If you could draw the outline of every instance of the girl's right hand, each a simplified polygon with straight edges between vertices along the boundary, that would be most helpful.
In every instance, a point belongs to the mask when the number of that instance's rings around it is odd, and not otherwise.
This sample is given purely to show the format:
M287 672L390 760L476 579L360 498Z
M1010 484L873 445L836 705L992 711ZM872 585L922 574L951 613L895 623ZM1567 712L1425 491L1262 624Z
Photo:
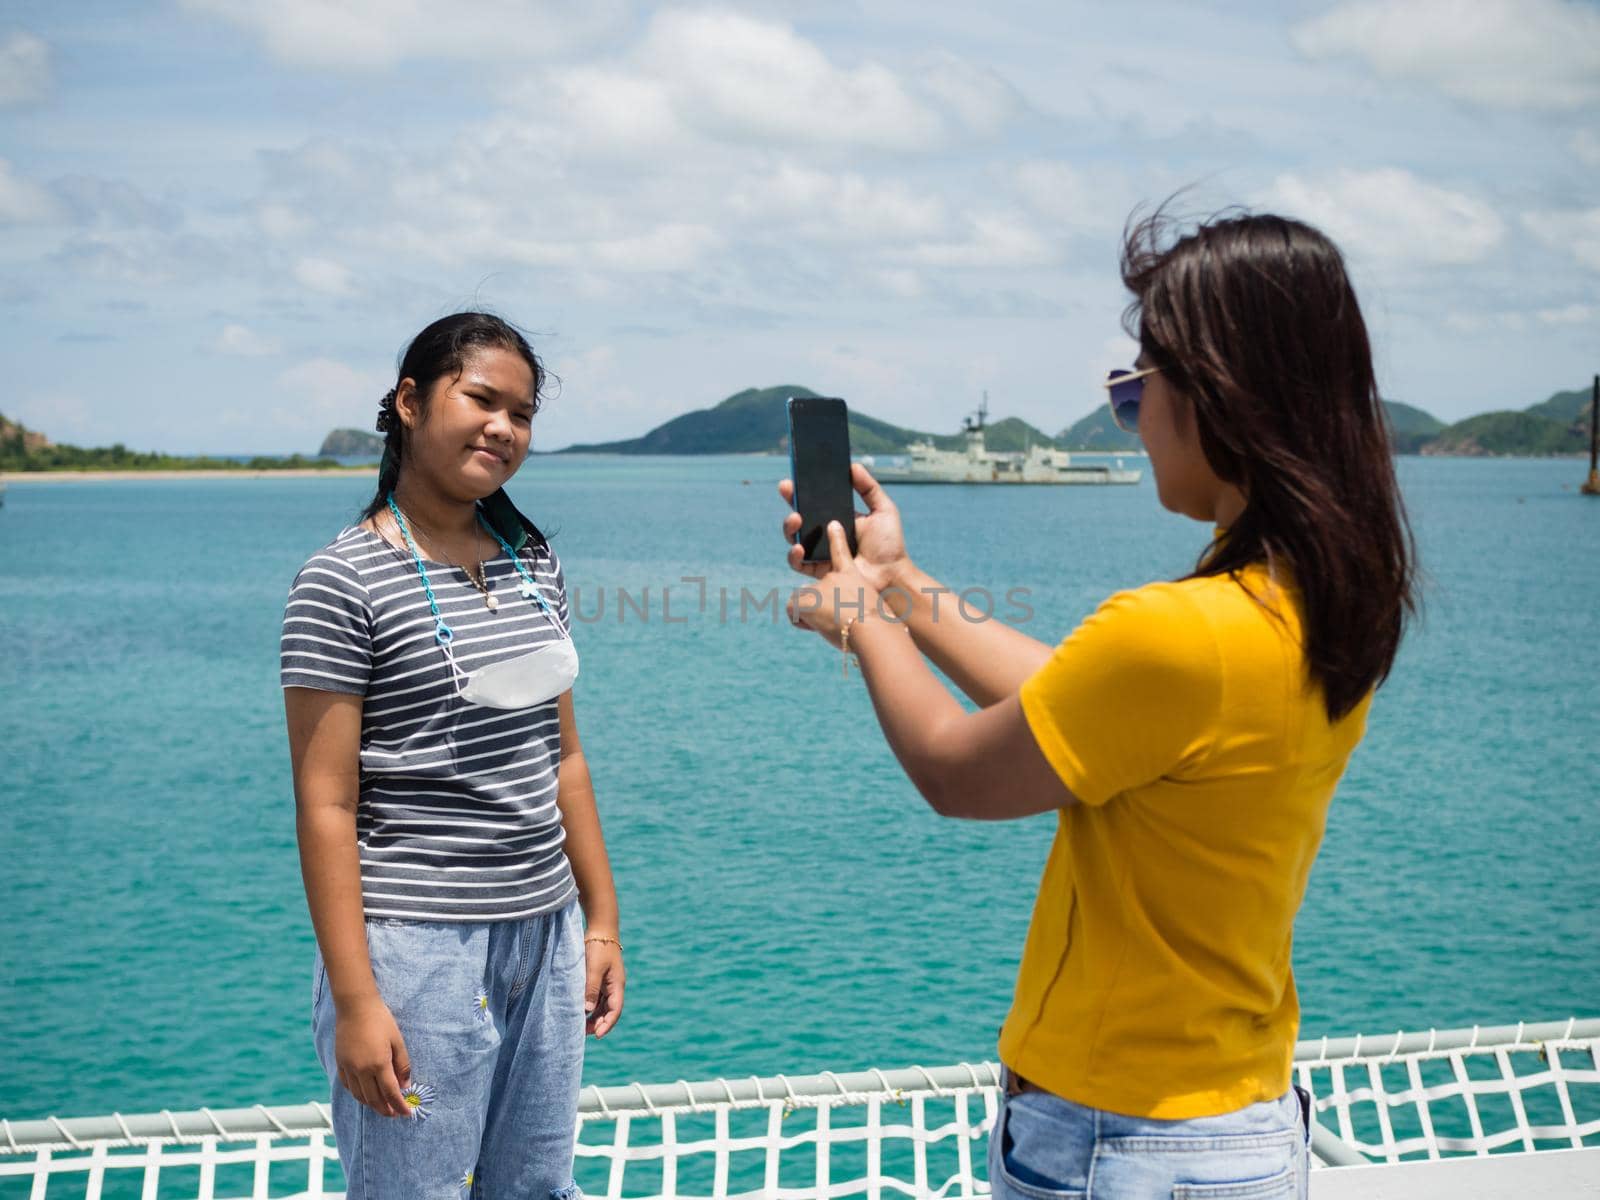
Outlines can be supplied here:
M370 1001L336 1013L335 1055L340 1083L359 1101L383 1116L410 1118L414 1110L406 1101L403 1090L410 1082L410 1061L398 1026L383 1000L375 997Z
M868 514L855 516L856 568L872 587L881 593L901 583L911 569L898 510L882 487L864 466L854 462L851 467L852 486L867 504ZM785 540L791 543L787 560L792 569L819 579L831 570L830 562L807 563L803 561L804 550L793 542L803 520L798 512L792 512L784 518L782 528ZM778 484L780 494L792 507L794 502L793 480L785 479Z

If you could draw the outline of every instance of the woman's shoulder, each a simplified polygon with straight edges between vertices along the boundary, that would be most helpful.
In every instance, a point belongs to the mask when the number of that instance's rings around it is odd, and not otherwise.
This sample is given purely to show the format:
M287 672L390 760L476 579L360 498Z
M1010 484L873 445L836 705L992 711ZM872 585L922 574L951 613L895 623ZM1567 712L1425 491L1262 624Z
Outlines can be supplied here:
M341 585L346 589L365 593L364 570L374 556L383 550L376 536L357 524L343 529L329 542L307 558L297 572L293 584L294 589L314 581L324 586Z
M519 557L539 575L558 579L562 578L562 566L560 558L553 546L543 538L537 540L530 538L521 551Z

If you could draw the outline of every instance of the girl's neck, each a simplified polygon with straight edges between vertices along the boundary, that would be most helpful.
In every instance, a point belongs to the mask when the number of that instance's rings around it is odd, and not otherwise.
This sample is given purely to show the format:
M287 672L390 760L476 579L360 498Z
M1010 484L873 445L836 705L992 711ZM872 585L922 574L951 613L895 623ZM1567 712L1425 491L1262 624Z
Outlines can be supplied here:
M476 504L451 499L417 483L413 473L402 477L393 490L394 500L409 521L420 526L426 535L448 538L473 535L477 527Z

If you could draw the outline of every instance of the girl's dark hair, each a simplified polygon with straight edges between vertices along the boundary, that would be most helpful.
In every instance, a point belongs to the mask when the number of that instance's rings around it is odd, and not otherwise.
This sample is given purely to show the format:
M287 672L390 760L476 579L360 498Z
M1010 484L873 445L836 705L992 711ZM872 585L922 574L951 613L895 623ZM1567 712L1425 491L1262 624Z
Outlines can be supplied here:
M376 429L386 435L376 495L363 511L361 519L366 520L385 507L387 498L397 482L405 454L405 427L394 407L399 382L411 378L424 411L437 381L445 376L459 376L468 355L476 349L495 347L520 355L532 371L534 413L541 407L548 373L522 333L503 319L485 312L466 312L444 317L427 326L413 338L399 361L396 386L382 398Z
M1346 714L1388 676L1407 620L1417 609L1415 549L1395 477L1390 441L1373 371L1368 334L1340 253L1328 238L1304 223L1266 214L1217 217L1176 238L1175 221L1159 210L1125 229L1121 277L1134 296L1123 322L1170 385L1192 403L1202 448L1215 474L1244 491L1246 507L1225 535L1208 546L1190 577L1238 576L1250 563L1286 564L1300 593L1305 653L1311 678L1321 689L1330 721Z

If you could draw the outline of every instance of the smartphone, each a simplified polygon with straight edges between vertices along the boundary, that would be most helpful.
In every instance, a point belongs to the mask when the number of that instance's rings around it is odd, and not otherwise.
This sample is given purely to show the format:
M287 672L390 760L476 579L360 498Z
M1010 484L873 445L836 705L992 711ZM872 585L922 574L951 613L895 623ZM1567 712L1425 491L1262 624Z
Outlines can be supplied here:
M847 405L840 398L792 397L787 400L791 477L794 483L794 507L803 520L794 542L802 546L806 563L831 561L826 531L829 521L839 520L846 533L851 554L855 555L854 501L849 444Z

